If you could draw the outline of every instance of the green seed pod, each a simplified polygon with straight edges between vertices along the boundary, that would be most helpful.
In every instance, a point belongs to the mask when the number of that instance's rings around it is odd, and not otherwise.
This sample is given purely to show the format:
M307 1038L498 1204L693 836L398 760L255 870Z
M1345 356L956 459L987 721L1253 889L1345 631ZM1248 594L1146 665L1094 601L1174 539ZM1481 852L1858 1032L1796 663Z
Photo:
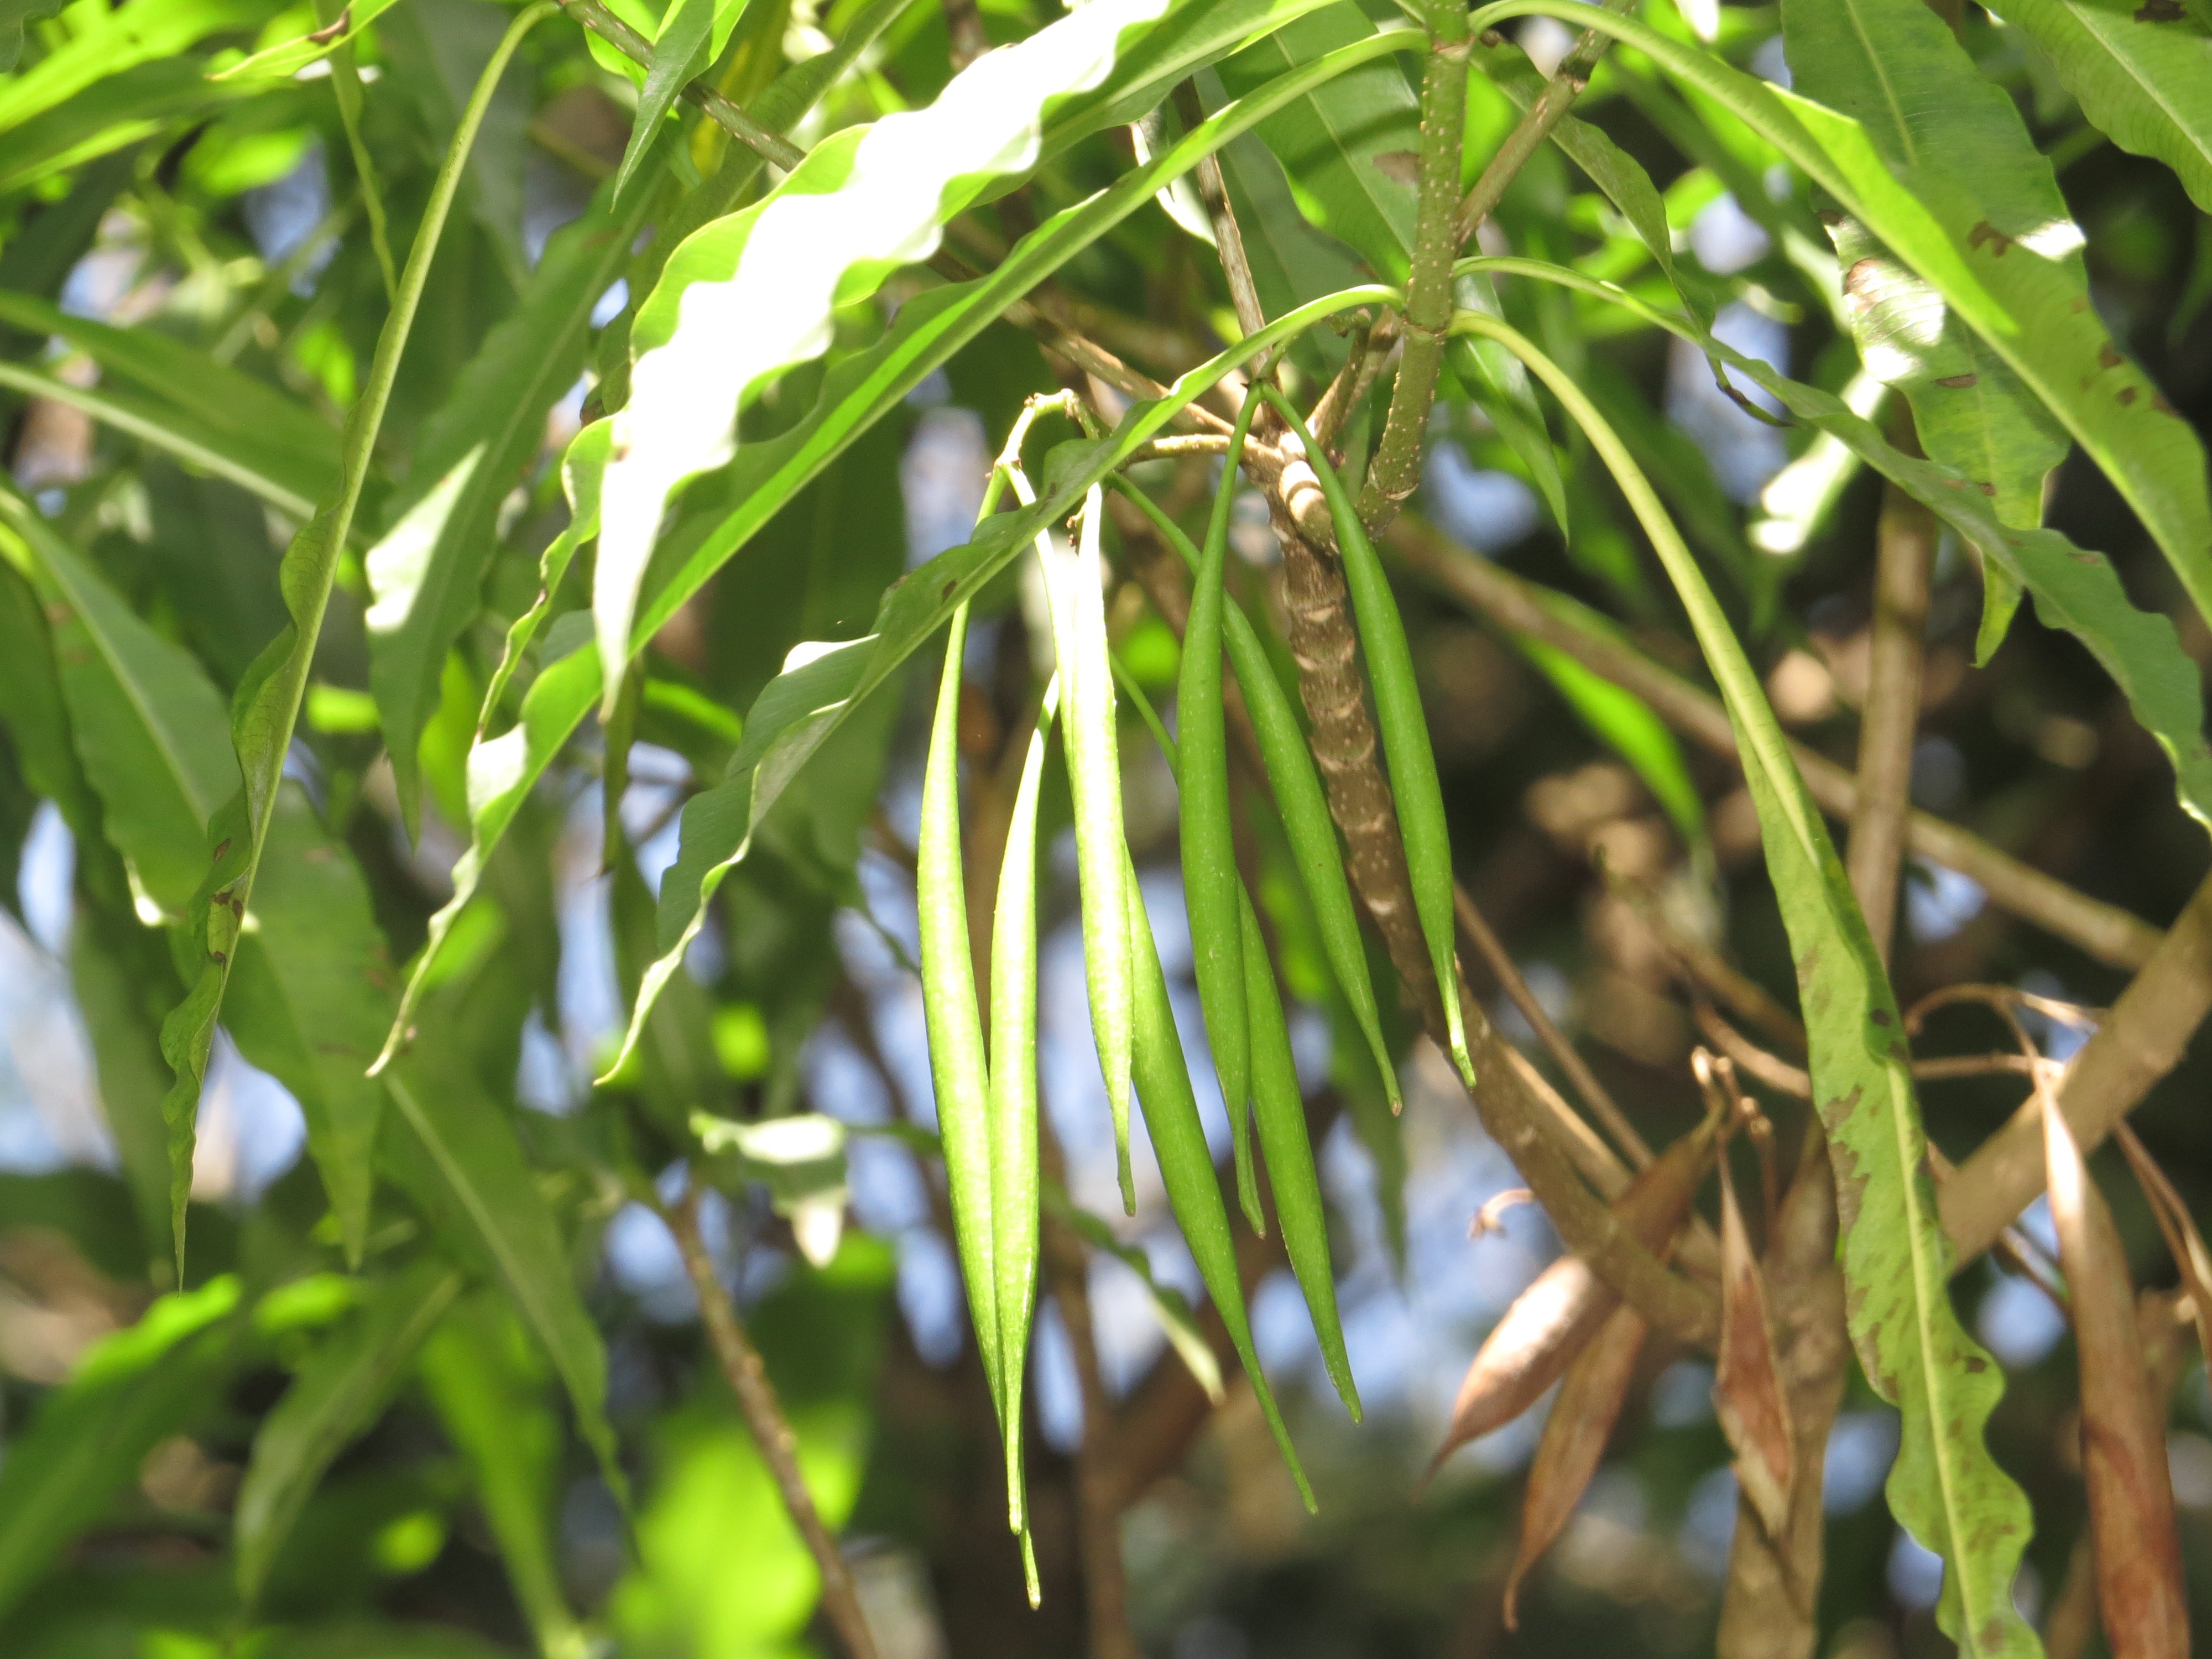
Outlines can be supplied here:
M1262 392L1302 441L1330 510L1376 704L1377 723L1393 787L1415 908L1436 974L1453 1059L1468 1088L1475 1085L1458 993L1450 848L1442 793L1421 703L1412 654L1387 577L1347 493L1290 402L1270 386Z
M1367 1042L1395 1112L1402 1104L1395 1066L1384 1035L1341 849L1323 789L1294 707L1269 661L1265 647L1241 607L1230 599L1224 605L1224 634L1231 665L1245 699L1266 769L1328 965ZM1195 572L1200 562L1200 552L1169 517L1137 488L1117 478L1117 488L1145 513Z

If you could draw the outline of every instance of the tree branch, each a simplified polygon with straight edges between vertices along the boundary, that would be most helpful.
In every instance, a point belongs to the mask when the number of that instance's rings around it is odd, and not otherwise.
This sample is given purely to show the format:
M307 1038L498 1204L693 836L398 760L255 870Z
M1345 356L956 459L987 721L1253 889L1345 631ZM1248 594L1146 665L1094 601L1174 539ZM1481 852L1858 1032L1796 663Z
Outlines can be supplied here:
M1458 209L1455 222L1455 246L1464 246L1495 208L1517 173L1547 139L1587 86L1589 75L1609 40L1596 30L1586 30L1562 60L1540 94L1506 137ZM1632 9L1635 0L1607 0L1609 9L1623 12Z
M1626 644L1585 629L1544 604L1534 586L1457 547L1425 525L1407 520L1393 528L1389 544L1407 568L1447 595L1501 626L1554 646L1607 679L1637 694L1668 723L1733 764L1738 759L1735 735L1718 700ZM1906 817L1906 843L1917 854L1975 879L1993 904L2075 945L2099 961L2131 969L2145 965L2159 945L2159 931L2120 908L2100 902L2002 852L1958 825L1915 810ZM1858 786L1850 773L1798 744L1791 750L1814 799L1832 816L1849 818L1858 807Z
M727 132L756 151L772 165L788 172L803 161L805 153L781 136L763 126L726 98L702 76L685 83L679 95L702 110ZM653 47L650 42L596 0L558 0L563 9L575 21L637 64L650 65Z
M799 1468L796 1440L757 1351L747 1334L698 1231L696 1189L688 1188L680 1201L661 1212L674 1237L696 1292L711 1346L793 1522L815 1561L821 1577L823 1602L830 1620L852 1659L876 1659L876 1644L859 1601L856 1586L839 1546L821 1517Z
M1930 576L1938 531L1933 514L1893 484L1887 484L1878 530L1869 690L1861 723L1856 810L1851 813L1845 861L1850 881L1878 952L1886 964L1890 956L1910 802L1911 775L1921 694Z
M1419 482L1422 445L1453 312L1451 264L1459 244L1455 233L1471 40L1466 9L1461 0L1429 0L1427 21L1431 48L1425 63L1420 97L1418 209L1403 318L1403 349L1385 424L1359 496L1358 512L1372 533L1379 536Z

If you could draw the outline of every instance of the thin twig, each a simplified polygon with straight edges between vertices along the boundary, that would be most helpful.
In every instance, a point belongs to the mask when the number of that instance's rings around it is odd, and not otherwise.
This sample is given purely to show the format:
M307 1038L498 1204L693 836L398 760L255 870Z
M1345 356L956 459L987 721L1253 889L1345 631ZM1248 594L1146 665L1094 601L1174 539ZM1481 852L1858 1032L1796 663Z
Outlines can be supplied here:
M788 173L805 159L805 152L781 136L760 125L702 77L685 83L680 95L705 112L712 119L773 165ZM641 64L650 64L653 45L596 0L558 0L564 9L582 26L604 39L617 51Z
M1238 326L1247 337L1264 327L1267 319L1257 295L1256 284L1239 227L1229 198L1218 155L1210 152L1196 164L1194 177L1201 202L1207 211ZM1174 95L1176 110L1187 130L1197 128L1206 119L1194 82L1186 80L1178 86Z
M859 1601L856 1585L840 1547L820 1516L799 1468L797 1441L758 1353L744 1328L697 1229L696 1190L688 1188L681 1200L663 1212L697 1293L710 1344L792 1520L814 1559L821 1577L823 1602L830 1622L852 1659L876 1659L877 1647Z
M1905 1014L1905 1025L1909 1035L1917 1036L1927 1017L1943 1007L1966 1003L1990 1006L2009 1019L2013 1009L2024 1007L2084 1031L2094 1031L2107 1015L2107 1011L2042 995L2012 986L1968 981L1940 988L1923 996Z
M1407 518L1393 526L1389 544L1409 571L1502 627L1556 647L1601 676L1637 694L1663 720L1732 764L1740 761L1735 734L1719 701L1632 647L1583 628L1544 603L1533 586L1449 543L1432 528ZM1992 904L2036 924L2107 964L2135 969L2148 962L2160 944L2158 930L2123 909L2098 901L2009 855L1962 828L1918 810L1907 819L1907 842L1915 854L1976 880ZM1850 773L1800 744L1790 749L1811 794L1827 814L1848 819L1857 807L1857 783Z
M1648 1167L1654 1159L1650 1148L1533 993L1510 955L1465 890L1455 887L1455 909L1459 927L1477 949L1507 994L1590 1109L1638 1169Z
M1464 246L1497 205L1522 168L1544 143L1587 86L1589 75L1609 40L1596 30L1586 30L1559 65L1537 99L1526 109L1458 208L1455 223L1456 246ZM1607 0L1610 9L1632 10L1634 0Z
M1845 860L1850 879L1880 957L1887 964L1890 957L1910 802L1911 778L1920 703L1930 576L1938 530L1932 513L1890 483L1879 520L1869 689L1861 722L1856 807L1850 817Z

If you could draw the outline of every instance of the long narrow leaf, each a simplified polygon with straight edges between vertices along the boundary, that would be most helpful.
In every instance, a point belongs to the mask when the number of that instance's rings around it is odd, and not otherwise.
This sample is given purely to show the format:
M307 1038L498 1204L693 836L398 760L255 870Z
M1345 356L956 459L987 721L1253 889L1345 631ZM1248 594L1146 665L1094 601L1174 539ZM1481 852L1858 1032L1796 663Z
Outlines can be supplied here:
M2011 1585L2030 1528L2026 1497L1990 1456L1983 1430L2003 1387L2002 1373L1960 1327L1947 1291L1951 1250L1940 1224L1900 1018L1890 987L1828 835L1753 668L1697 563L1618 438L1568 378L1525 341L1489 319L1462 315L1458 325L1486 329L1522 356L1583 427L1627 498L1679 592L1736 730L1771 875L1799 973L1815 1099L1836 1162L1851 1334L1869 1379L1900 1408L1904 1438L1887 1487L1893 1513L1948 1565L1938 1623L1972 1656L2034 1653L2037 1644L2011 1601Z

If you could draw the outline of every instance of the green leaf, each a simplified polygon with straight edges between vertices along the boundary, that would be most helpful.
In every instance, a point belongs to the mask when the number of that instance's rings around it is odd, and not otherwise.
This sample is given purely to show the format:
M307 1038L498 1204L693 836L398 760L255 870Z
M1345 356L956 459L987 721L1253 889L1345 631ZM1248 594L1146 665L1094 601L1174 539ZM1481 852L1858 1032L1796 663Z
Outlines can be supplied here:
M606 1412L606 1357L604 1345L579 1293L568 1251L506 1113L482 1094L464 1066L450 1063L425 1069L411 1060L387 1070L385 1079L395 1114L399 1167L414 1195L461 1249L494 1270L562 1381L577 1418L579 1431L618 1500L627 1506L628 1487Z
M952 81L932 106L834 134L759 204L702 228L675 252L634 325L630 402L616 417L616 440L602 489L603 523L593 585L598 639L612 687L647 626L641 599L668 497L681 482L731 460L737 414L780 370L820 356L833 340L833 312L871 295L892 272L930 256L951 218L1103 122L1109 110L1158 92L1243 40L1296 17L1312 0L1097 0L1014 45L988 54ZM1095 238L1214 146L1188 155L1188 141L1053 222ZM1130 180L1150 179L1141 196L1131 197Z
M357 40L370 23L395 3L397 0L347 0L335 30L319 28L299 37L271 45L221 70L212 73L211 80L291 79L310 64Z
M519 721L505 733L474 743L466 759L471 844L453 870L453 895L430 919L428 939L411 967L395 1018L370 1069L374 1075L387 1067L409 1036L418 1000L431 982L441 951L480 887L486 865L532 789L598 701L600 685L597 650L580 629L570 631L569 649L544 665L526 696Z
M226 742L222 702L195 659L141 620L85 560L60 538L38 511L10 491L0 489L0 524L19 538L53 630L62 689L85 775L101 802L106 834L131 868L149 906L167 915L184 914L206 869L206 833L210 818L237 787L238 768Z
M1635 20L1594 9L1577 9L1573 18L1631 44L1727 104L1753 130L1770 141L1926 282L2059 417L2142 519L2202 612L2212 616L2212 495L2208 495L2204 452L2193 430L2115 344L2065 263L2079 234L2063 218L2033 242L2001 233L1942 156L1898 175L1859 123L1682 46ZM1558 10L1552 0L1504 0L1474 15L1477 30L1508 16Z
M1638 696L1600 677L1558 649L1526 637L1515 641L1593 733L1614 750L1635 771L1691 848L1704 848L1709 840L1703 801L1674 732ZM1613 631L1596 614L1578 610L1578 621L1601 632Z
M615 179L614 191L617 198L630 181L684 85L704 65L708 33L717 19L717 0L673 0L653 44L651 60L640 95L634 125Z
M0 133L8 131L82 94L100 81L142 64L173 59L213 33L255 27L276 9L271 0L131 0L117 9L76 15L86 20L64 44L0 86Z
M167 1271L169 1213L168 1151L160 1105L168 1081L159 1048L159 1016L175 992L161 940L129 916L100 905L82 905L76 912L70 939L72 983L93 1051L102 1115L113 1137L139 1227L148 1267L158 1284Z
M0 0L0 72L14 72L20 60L25 24L51 17L60 9L65 0Z
M1509 340L1573 415L1618 481L1678 591L1734 726L1798 976L1815 1100L1835 1162L1850 1330L1867 1377L1902 1414L1902 1443L1886 1489L1893 1514L1946 1565L1938 1623L1971 1659L2040 1651L2012 1601L2012 1583L2031 1528L2027 1499L1989 1455L1984 1426L2003 1389L2002 1372L1963 1330L1948 1295L1951 1249L1941 1226L1900 1013L1845 874L1754 671L1697 564L1625 447L1565 376L1522 341Z
M939 556L888 589L871 635L847 643L811 642L796 647L749 712L742 740L721 782L692 799L684 809L678 859L664 878L660 901L661 955L644 980L624 1045L633 1042L662 984L678 969L719 884L748 853L757 829L790 780L860 702L949 622L952 610L1026 548L1046 526L1070 514L1091 485L1113 472L1184 407L1234 368L1330 315L1360 306L1395 301L1397 291L1379 286L1346 290L1304 307L1178 379L1164 398L1133 405L1109 439L1065 447L1054 454L1079 456L1075 465L1048 471L1036 506L988 520L972 542ZM899 319L924 338L975 308L995 277L908 301ZM856 390L897 387L905 367L896 356L868 361ZM834 374L823 398L846 400ZM1151 197L1146 185L1130 208Z
M335 498L295 535L279 567L278 582L291 620L249 667L233 699L232 738L245 786L208 825L211 865L193 897L186 928L203 952L186 996L164 1023L161 1046L177 1079L163 1107L171 1130L173 1227L180 1279L198 1103L241 928L261 863L283 772L343 550L350 532L398 367L472 141L508 62L528 30L549 14L543 3L520 14L486 65L432 188L395 301L381 329L366 384L348 419L343 446L343 475Z
M361 1305L340 1328L323 1338L255 1435L249 1463L239 1491L233 1525L234 1569L240 1601L250 1609L257 1603L270 1567L307 1502L338 1454L375 1423L390 1402L420 1346L461 1291L460 1275L434 1259L369 1287Z
M1616 288L1559 267L1516 259L1485 259L1486 269L1518 272L1599 295L1684 337L1771 392L1790 415L1826 434L1917 500L2034 599L2039 617L2079 638L2125 694L2136 719L2157 741L2175 769L2177 799L2191 817L2212 829L2212 743L2207 743L2202 678L2169 618L2135 609L2109 560L2052 529L2019 530L2001 521L1988 497L1968 480L1929 461L1903 454L1842 398L1793 380L1717 341L1685 319L1668 316Z
M481 349L459 374L444 405L426 422L385 534L364 561L374 600L368 611L370 672L404 815L410 834L419 831L421 739L436 707L446 656L478 610L483 580L495 550L499 507L543 445L546 411L574 385L586 365L591 308L620 274L642 222L641 204L616 215L604 190L583 216L553 234L513 310L485 337ZM572 540L560 555L562 569L574 544Z
M1784 8L1784 33L1797 89L1858 120L1880 157L1908 181L1917 169L1940 167L1975 201L1982 223L2007 238L2069 245L2052 263L2069 299L2087 302L2087 283L2074 229L2050 162L2038 151L2008 94L1985 79L1947 25L1921 0L1788 0ZM1934 459L1990 487L2000 518L2023 527L2040 522L2044 480L2069 449L2067 434L2014 372L1928 283L1899 264L1869 226L1847 216L1828 228L1842 266L1846 313L1869 371L1907 395L1920 445ZM1984 659L2000 641L2019 597L2017 587L2000 580L1986 582L1980 654Z
M48 1395L26 1427L10 1437L6 1461L0 1464L0 1620L3 1620L80 1534L100 1518L155 1444L193 1421L214 1402L236 1358L240 1285L225 1275L196 1290L161 1298L132 1326L109 1336L87 1352L70 1381Z
M421 1352L421 1382L447 1438L471 1468L480 1507L507 1569L509 1583L546 1659L580 1659L586 1650L564 1595L551 1521L558 1510L563 1436L547 1398L547 1378L512 1313L495 1291L474 1292L441 1320Z
M245 465L309 501L327 494L339 478L338 435L315 411L269 384L219 362L208 353L148 327L119 328L77 316L37 295L0 290L0 322L27 333L58 337L91 357L106 374L127 380L151 397L174 430ZM126 398L118 407L137 407Z
M303 518L313 513L314 497L301 489L326 479L326 475L301 468L294 453L270 443L259 434L238 436L209 430L191 415L164 403L110 392L85 389L19 363L0 360L0 383L26 394L64 404L181 461L240 486L291 517ZM301 418L319 426L316 417L303 412Z
M142 63L97 82L15 125L0 129L0 190L15 191L59 171L106 156L160 133L172 121L207 115L248 94L252 88L207 81L203 59L178 56Z
M368 1233L373 1182L372 1159L384 1098L382 1084L364 1074L386 1031L392 1002L391 968L363 878L349 852L329 837L299 787L281 788L251 909L253 926L239 941L226 1024L251 1063L275 1076L300 1101L309 1146L336 1216L349 1261L358 1267Z
M2105 0L2009 0L2002 7L2003 20L2027 33L2046 55L2089 120L2124 151L2160 160L2174 171L2199 209L2212 214L2212 36L2197 19L2148 21L2145 9Z

